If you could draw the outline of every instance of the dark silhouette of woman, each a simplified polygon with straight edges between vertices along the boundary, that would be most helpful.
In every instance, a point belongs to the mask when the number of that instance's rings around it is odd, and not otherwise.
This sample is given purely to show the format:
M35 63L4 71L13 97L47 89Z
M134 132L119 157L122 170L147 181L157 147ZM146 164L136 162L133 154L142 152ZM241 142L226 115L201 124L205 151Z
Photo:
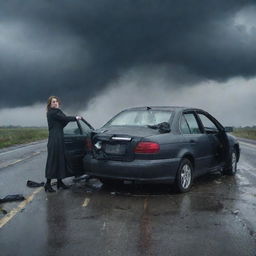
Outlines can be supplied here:
M67 116L61 111L60 106L60 102L59 98L55 96L51 96L48 100L47 105L47 117L49 134L47 148L48 152L46 166L45 170L45 174L47 181L44 188L46 192L56 192L51 185L51 179L57 179L57 189L61 188L66 190L68 187L62 181L63 178L67 177L70 172L70 168L67 161L65 153L64 139L63 128L69 123L67 122L79 120L82 118L79 116Z

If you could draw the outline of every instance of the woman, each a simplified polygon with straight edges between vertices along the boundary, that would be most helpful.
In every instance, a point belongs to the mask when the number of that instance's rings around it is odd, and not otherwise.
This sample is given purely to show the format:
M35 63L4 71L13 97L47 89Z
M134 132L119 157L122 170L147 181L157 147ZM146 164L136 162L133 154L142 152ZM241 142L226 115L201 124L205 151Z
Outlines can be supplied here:
M60 109L60 102L59 98L55 96L51 96L48 100L47 105L47 117L49 134L47 147L48 151L47 161L46 165L45 174L47 181L44 188L46 192L56 192L51 185L51 179L57 179L57 189L61 188L65 189L69 188L62 182L62 179L68 176L68 172L70 172L70 168L66 159L65 152L64 140L63 129L67 124L68 122L72 121L81 120L81 116L66 116Z

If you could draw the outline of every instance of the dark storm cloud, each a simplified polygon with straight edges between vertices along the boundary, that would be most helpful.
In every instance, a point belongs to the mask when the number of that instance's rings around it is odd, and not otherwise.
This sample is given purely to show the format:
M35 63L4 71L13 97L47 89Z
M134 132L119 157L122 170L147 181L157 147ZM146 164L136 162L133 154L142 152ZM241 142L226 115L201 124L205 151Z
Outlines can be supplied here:
M248 78L256 75L256 44L255 27L248 31L244 24L236 24L236 16L243 10L250 9L254 1L236 0L225 1L221 0L175 1L126 0L122 1L107 0L69 1L15 0L17 1L0 1L0 107L24 106L37 102L44 102L49 95L58 95L64 100L66 105L75 106L85 106L86 102L99 93L110 83L127 71L150 67L150 72L154 72L159 67L165 67L165 74L170 75L176 82L180 86L195 80L200 81L207 79L221 81L237 76Z

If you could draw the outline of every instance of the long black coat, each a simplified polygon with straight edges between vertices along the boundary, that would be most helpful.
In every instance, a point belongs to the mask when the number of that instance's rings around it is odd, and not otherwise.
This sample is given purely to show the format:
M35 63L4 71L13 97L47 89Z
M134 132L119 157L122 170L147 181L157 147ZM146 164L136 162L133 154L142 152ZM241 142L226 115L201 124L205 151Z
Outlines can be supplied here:
M65 152L64 140L63 129L67 124L68 122L76 120L76 117L70 116L66 116L60 109L56 108L50 108L47 113L47 117L49 134L47 147L48 151L47 161L45 171L45 175L47 179L54 179L52 178L61 179L72 175L70 175L72 171L68 164Z

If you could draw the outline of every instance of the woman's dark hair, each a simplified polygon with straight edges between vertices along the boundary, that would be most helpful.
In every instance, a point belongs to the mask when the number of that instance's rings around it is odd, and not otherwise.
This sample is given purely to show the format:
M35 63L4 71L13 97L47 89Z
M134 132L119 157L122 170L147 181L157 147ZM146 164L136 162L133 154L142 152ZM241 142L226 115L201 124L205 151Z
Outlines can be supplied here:
M60 105L61 103L60 99L56 96L50 96L47 101L47 108L46 106L48 112L51 107L51 105L52 99L56 99Z

